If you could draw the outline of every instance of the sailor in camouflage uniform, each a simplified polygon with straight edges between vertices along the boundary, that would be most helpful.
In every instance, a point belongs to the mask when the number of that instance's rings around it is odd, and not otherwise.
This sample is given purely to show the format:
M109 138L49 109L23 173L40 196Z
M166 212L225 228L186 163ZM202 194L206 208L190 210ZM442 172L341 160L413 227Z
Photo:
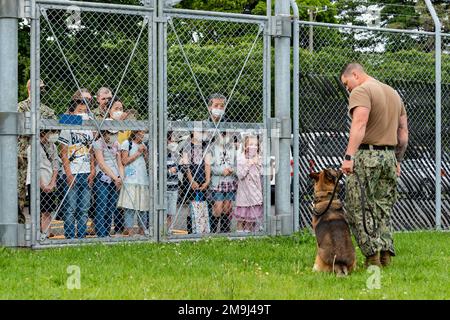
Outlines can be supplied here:
M342 171L347 174L346 191L346 213L348 222L360 248L366 259L365 265L387 266L395 252L392 234L391 213L396 200L397 186L397 177L400 173L400 163L405 153L408 141L407 115L403 102L398 93L391 87L369 76L359 63L350 63L343 68L340 79L350 93L349 100L349 114L352 119L349 140L344 160L342 164Z
M31 143L30 136L19 136L18 139L18 196L19 212L19 216L18 223L25 223L25 217L23 211L25 207L30 205L27 202L27 198L26 179L28 158L27 155L27 148ZM28 98L18 103L18 112L31 112L31 83L29 79L27 83L28 94ZM56 119L55 111L43 104L40 104L40 115L41 119ZM41 93L45 87L43 82L41 79L40 83Z

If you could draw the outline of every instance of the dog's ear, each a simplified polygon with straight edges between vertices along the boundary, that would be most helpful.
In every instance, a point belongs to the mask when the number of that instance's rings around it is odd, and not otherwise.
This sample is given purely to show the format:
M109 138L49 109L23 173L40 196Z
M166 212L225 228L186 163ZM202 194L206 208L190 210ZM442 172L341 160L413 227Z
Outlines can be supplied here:
M334 183L337 176L337 172L333 169L329 169L329 168L325 170L325 175L327 179L333 181Z
M309 177L317 181L319 180L320 173L316 172L313 172L309 174Z

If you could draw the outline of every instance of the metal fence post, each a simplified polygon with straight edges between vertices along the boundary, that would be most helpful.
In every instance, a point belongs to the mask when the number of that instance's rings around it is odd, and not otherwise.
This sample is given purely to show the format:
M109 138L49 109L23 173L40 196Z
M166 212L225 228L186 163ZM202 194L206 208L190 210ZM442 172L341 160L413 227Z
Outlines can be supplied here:
M290 204L290 192L286 192L286 186L290 186L290 141L291 135L290 100L290 42L291 34L290 5L288 0L277 1L275 5L275 17L278 31L275 38L275 115L281 122L281 127L278 159L279 163L278 170L276 174L275 199L275 212L277 220L281 223L281 234L289 234L293 232L292 215Z
M18 243L18 219L17 174L18 167L17 156L17 129L18 79L18 2L15 0L0 0L0 83L0 87L2 102L0 105L0 245L15 247Z
M294 166L293 171L294 175L292 183L293 183L293 221L294 231L299 231L299 192L300 194L299 185L299 72L299 26L298 22L299 18L299 12L297 4L294 0L290 0L294 15L293 26L293 152Z
M436 208L435 215L436 229L441 229L441 209L442 205L441 182L441 110L441 56L442 52L441 45L441 24L434 8L430 0L425 0L426 4L431 15L435 26L435 83L435 109L436 107L435 115L436 119L435 132L435 148L436 146L435 155L436 162L435 173L436 185L435 202Z
M159 0L157 9L158 31L158 51L157 55L158 63L158 98L157 96L158 104L158 110L157 114L158 120L158 164L157 168L159 168L158 173L158 199L157 218L155 228L157 235L157 241L159 241L162 227L164 224L165 200L166 172L164 169L166 158L165 141L166 125L165 102L165 91L164 87L165 81L165 67L164 63L165 61L164 57L165 49L164 43L165 35L164 24L162 21L164 14L164 0Z

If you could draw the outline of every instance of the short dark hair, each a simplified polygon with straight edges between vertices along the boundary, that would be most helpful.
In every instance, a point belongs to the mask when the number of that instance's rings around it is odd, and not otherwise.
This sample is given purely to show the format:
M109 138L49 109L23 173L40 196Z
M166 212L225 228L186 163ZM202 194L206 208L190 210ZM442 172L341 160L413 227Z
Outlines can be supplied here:
M341 71L340 76L341 79L343 75L347 75L353 71L353 70L357 69L363 71L364 71L364 69L362 65L360 63L356 62L350 62L345 65Z
M68 112L72 113L73 112L74 112L78 105L85 105L85 102L82 100L78 100L79 99L75 100L70 100L68 108Z
M219 93L215 93L211 94L208 98L208 107L211 106L214 99L223 100L224 100L224 104L225 103L227 102L227 98L223 95Z

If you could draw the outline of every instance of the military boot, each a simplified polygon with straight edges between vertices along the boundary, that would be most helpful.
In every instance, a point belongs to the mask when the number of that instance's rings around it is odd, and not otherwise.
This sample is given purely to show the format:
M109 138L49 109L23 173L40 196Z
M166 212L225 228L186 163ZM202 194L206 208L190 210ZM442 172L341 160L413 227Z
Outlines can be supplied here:
M378 251L377 253L369 256L366 256L365 264L364 264L366 268L370 266L371 265L375 265L379 267L381 267L380 257L380 253Z
M388 266L391 262L391 253L388 251L381 251L380 256L380 262L383 267Z

